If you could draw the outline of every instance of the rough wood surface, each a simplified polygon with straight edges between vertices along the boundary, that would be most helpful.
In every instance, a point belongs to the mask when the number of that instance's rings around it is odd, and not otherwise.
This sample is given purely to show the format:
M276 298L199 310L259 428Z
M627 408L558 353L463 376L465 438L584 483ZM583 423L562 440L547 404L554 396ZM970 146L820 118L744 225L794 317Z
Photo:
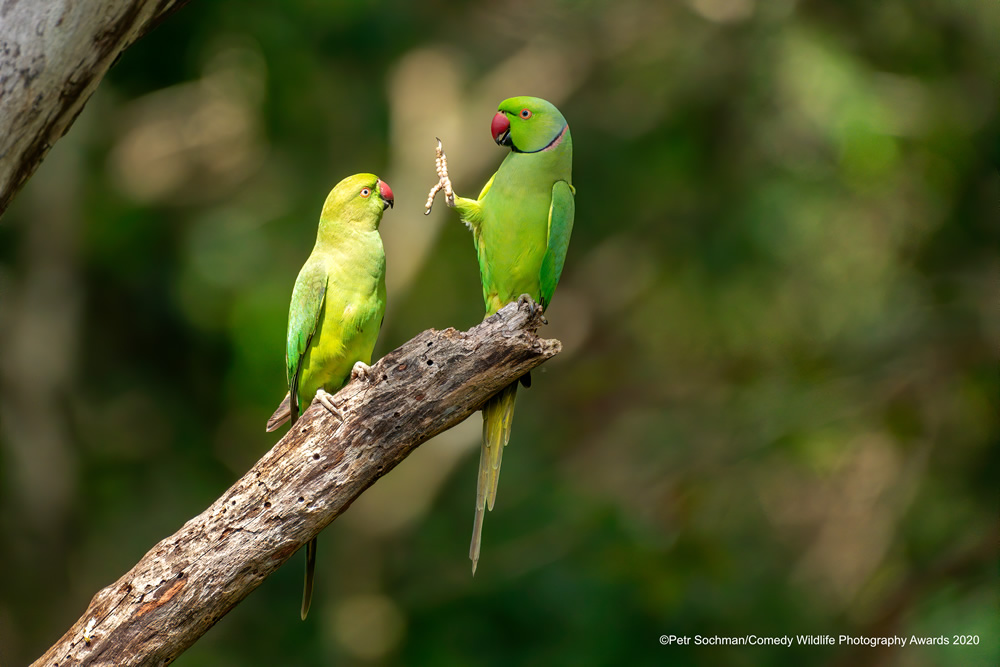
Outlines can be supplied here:
M121 53L165 16L189 1L183 0L0 0L0 216L14 196L33 173L54 143L65 134L109 68Z
M427 330L374 364L372 380L354 380L336 396L345 418L340 423L326 409L315 403L275 447L204 512L152 548L126 575L96 594L84 614L34 666L96 665L164 665L170 663L299 549L336 518L370 485L400 462L421 443L467 418L491 395L561 350L560 341L539 339L534 333L542 320L540 309L528 300L508 306L468 332Z

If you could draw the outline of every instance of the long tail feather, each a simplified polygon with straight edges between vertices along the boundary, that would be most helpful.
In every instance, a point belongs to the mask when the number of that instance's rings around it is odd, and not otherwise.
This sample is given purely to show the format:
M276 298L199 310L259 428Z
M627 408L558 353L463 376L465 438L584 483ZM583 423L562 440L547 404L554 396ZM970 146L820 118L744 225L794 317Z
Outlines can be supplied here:
M472 571L475 575L481 549L481 535L485 510L492 511L495 502L503 451L510 437L516 394L518 383L514 382L505 388L483 406L483 432L477 488L476 509L472 539L470 546L470 558L472 562Z
M301 619L305 620L311 605L315 574L317 542L315 538L306 543L306 564L303 595L300 613ZM267 423L266 432L273 431L286 422L290 421L293 426L299 416L297 410L293 410L291 399L291 393L289 392L269 419Z
M302 620L305 620L310 609L312 597L315 572L317 543L316 537L307 543L306 548L306 565L302 603L300 614Z

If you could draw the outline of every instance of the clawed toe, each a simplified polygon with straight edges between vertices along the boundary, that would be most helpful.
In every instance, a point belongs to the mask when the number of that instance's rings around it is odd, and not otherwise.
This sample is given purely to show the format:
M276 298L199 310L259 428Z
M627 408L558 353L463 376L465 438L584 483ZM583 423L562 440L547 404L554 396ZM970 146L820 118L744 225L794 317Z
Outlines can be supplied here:
M447 166L447 160L443 150L442 142L439 138L436 149L435 170L439 178L439 182L432 187L429 193L425 207L425 215L430 214L433 204L434 198L439 191L443 190L445 194L445 202L450 207L454 207L455 203L455 196L448 173Z
M333 396L321 388L317 390L315 399L335 417L340 421L344 421L344 417L342 412L336 403Z
M362 379L369 382L374 379L374 375L370 366L361 361L357 361L352 368L351 375L351 380Z
M521 294L517 301L518 309L525 307L530 307L532 314L538 313L540 316L543 311L542 305L536 302L527 294ZM541 315L541 321L545 324L547 324L547 320Z

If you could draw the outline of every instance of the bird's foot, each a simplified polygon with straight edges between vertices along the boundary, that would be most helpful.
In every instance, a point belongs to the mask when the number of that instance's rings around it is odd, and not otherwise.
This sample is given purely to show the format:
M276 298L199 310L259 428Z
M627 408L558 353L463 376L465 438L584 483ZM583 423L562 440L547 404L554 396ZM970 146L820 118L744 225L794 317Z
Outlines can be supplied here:
M435 164L435 169L440 181L432 187L429 193L425 207L425 215L430 214L433 204L434 198L439 191L443 190L445 194L445 202L450 207L455 207L455 194L448 173L446 156L443 151L442 141L438 138L437 142Z
M315 400L317 401L331 413L337 419L342 422L344 421L344 416L333 396L321 388L316 391Z
M544 310L543 306L532 299L527 293L520 295L517 301L518 309L525 308L531 308L532 314L538 314L541 322L547 325L548 323L543 314Z
M352 368L351 375L351 380L363 379L368 382L372 382L375 378L372 371L372 367L361 361L357 361Z

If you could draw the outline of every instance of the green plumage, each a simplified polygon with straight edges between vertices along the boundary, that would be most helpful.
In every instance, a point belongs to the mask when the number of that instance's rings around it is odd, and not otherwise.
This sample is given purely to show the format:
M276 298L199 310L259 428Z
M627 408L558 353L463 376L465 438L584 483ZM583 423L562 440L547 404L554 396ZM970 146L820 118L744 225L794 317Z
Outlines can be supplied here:
M299 273L293 289L289 311L286 350L286 369L289 394L268 422L269 432L288 419L293 423L309 405L319 389L334 394L349 381L353 367L358 361L369 364L384 314L386 299L384 250L378 230L384 208L392 203L392 191L373 174L359 174L343 179L328 195L321 214L315 247ZM315 543L314 539L307 547L307 572L301 616L305 618L311 600L312 578L315 561Z
M315 246L297 278L290 303L286 355L287 384L297 399L292 406L295 416L309 405L319 387L333 394L346 383L357 360L369 364L385 309L385 256L378 228L383 213L383 203L378 192L378 178L370 174L361 174L344 179L332 190L323 208Z
M456 197L455 206L472 231L478 256L486 315L490 315L527 293L544 308L550 304L563 267L572 231L575 210L574 189L571 183L572 141L568 125L560 112L547 101L531 97L514 97L501 102L493 126L496 142L511 147L511 151L476 200ZM479 557L484 510L494 505L502 453L509 439L517 386L513 384L488 401L483 409L484 425L474 528L470 552L474 573Z

